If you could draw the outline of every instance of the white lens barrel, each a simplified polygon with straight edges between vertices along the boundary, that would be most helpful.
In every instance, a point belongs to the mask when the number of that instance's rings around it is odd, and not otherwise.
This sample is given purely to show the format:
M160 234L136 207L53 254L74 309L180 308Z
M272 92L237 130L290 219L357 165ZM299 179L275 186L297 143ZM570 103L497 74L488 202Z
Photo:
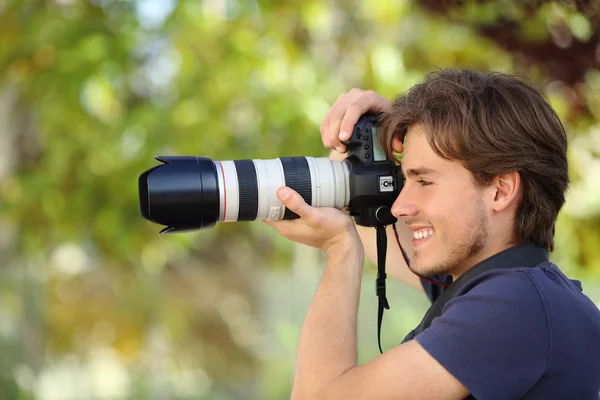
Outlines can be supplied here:
M348 205L350 196L348 164L344 161L337 161L326 158L297 157L269 160L252 160L218 161L214 162L217 170L220 201L219 222L227 222L257 220L277 220L295 215L285 208L276 195L277 189L283 186L288 186L300 193L308 204L317 207L331 207L342 209Z
M220 200L220 210L218 222L234 222L238 220L239 202L239 188L237 176L237 172L235 166L230 160L226 162L215 162L217 169Z
M256 219L263 220L275 220L283 218L285 208L276 195L277 189L285 185L284 171L281 163L279 159L273 160L255 160L254 162L257 174L258 188L258 213Z

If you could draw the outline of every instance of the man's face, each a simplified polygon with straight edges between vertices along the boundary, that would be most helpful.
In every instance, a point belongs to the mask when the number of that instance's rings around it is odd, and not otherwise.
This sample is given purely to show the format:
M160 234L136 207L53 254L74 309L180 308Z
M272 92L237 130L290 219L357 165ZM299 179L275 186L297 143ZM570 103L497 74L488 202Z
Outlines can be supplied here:
M473 265L473 261L486 244L490 237L489 218L481 193L474 183L471 173L458 162L445 160L437 155L428 144L423 125L419 123L409 128L405 139L402 163L402 169L406 178L404 187L392 207L392 213L397 217L404 220L409 229L414 232L413 246L414 254L411 260L411 269L422 275L438 273L448 273L465 272L460 270Z

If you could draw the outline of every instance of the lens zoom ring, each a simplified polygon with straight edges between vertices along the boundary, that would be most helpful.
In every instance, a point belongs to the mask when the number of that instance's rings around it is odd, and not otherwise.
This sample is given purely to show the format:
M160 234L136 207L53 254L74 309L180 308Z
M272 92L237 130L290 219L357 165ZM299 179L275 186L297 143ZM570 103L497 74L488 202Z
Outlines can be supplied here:
M280 158L284 171L285 185L297 191L303 198L307 204L312 205L312 195L310 169L307 161L305 157L283 157ZM286 208L283 219L292 219L297 218L300 216Z
M239 192L239 211L237 221L252 221L256 220L258 213L258 185L255 166L253 160L247 159L249 160L235 160L234 162L237 172Z

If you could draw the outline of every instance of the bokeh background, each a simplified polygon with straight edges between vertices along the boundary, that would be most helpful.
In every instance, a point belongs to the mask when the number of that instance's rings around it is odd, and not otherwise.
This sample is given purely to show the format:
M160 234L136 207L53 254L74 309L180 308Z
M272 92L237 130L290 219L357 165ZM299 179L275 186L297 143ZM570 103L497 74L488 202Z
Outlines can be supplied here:
M353 87L372 89L391 100L437 67L460 67L516 73L527 77L545 94L560 115L568 132L572 184L556 230L556 250L551 257L568 276L583 281L585 292L600 305L600 13L597 1L325 0L0 0L0 399L289 399L298 332L326 259L318 251L286 241L260 222L231 223L194 233L159 236L160 227L140 217L137 194L138 174L155 165L154 155L201 155L220 160L306 155L327 156L319 135L319 123L339 94ZM388 290L391 307L383 326L383 348L395 346L420 319L428 305L423 295L393 282ZM365 272L359 319L359 357L362 362L378 355L373 264Z

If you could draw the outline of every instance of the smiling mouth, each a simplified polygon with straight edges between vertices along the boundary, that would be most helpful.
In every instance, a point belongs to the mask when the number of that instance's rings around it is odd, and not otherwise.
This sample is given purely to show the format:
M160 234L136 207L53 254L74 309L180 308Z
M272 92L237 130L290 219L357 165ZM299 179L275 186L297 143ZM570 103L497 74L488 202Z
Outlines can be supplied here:
M413 232L413 239L412 241L413 247L421 245L428 241L434 234L434 230L430 228L426 228Z

